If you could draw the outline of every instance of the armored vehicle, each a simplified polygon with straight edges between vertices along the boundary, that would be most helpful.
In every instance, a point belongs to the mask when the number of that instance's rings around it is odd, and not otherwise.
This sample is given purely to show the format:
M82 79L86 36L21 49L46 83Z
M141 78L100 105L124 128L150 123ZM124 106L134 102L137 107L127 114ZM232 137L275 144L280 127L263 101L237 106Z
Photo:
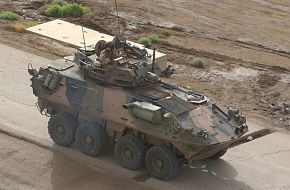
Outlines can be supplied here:
M114 59L111 63L104 66L94 66L94 61L98 55L100 46L96 45L95 50L79 49L72 59L56 60L49 66L35 70L30 63L28 69L31 76L32 87L34 95L38 97L38 107L41 113L49 116L48 131L51 138L57 145L68 146L75 142L83 153L89 156L97 156L102 153L108 140L115 141L114 150L116 159L122 167L133 170L139 169L145 165L149 173L156 178L166 180L174 176L180 166L189 164L193 161L208 158L218 158L224 155L229 148L268 134L267 130L262 130L246 135L248 128L245 117L239 110L235 109L222 107L212 100L191 90L162 80L156 73L155 69L154 52L152 62L148 62L145 50L131 48L125 52L124 56Z

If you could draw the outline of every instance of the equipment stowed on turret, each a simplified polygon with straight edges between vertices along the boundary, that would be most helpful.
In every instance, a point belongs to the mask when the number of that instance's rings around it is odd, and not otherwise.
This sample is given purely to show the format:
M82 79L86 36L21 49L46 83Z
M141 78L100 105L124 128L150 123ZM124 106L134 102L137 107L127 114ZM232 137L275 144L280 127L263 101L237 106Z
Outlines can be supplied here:
M133 87L137 86L146 82L145 78L146 72L150 71L160 75L162 75L162 71L156 66L155 61L155 49L153 52L153 57L149 55L146 49L141 49L137 47L132 45L119 37L115 37L111 43L113 44L113 57L110 63L103 66L100 59L100 55L102 51L105 51L106 44L107 42L103 40L97 42L94 49L84 48L78 49L74 57L73 62L79 66L84 77L85 78L93 78L108 84L118 86L129 87Z

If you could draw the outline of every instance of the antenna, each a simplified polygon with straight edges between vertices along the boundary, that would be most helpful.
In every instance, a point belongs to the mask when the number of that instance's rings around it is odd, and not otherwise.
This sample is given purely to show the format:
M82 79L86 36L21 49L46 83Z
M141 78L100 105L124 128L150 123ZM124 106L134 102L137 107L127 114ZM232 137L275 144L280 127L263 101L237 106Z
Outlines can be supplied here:
M84 31L83 26L81 26L82 30L83 41L84 47L85 52L86 50L86 45Z
M155 58L155 54L156 48L153 49L153 54L152 67L152 71L154 74L155 64L155 60L156 62Z
M83 41L84 47L85 52L84 52L86 59L85 61L87 61L86 48L86 44L84 32L83 26L81 26L82 30Z
M120 35L120 23L119 18L118 9L117 0L115 0L115 6L117 15L118 25L118 35Z

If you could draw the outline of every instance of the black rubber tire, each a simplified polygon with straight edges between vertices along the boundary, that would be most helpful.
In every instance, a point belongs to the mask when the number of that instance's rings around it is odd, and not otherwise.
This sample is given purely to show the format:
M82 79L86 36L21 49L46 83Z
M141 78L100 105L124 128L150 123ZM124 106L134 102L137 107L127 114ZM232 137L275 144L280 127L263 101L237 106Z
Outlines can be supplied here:
M68 146L72 144L74 142L75 138L75 132L78 126L76 118L72 115L68 113L57 113L53 115L52 115L48 122L48 131L51 138L56 144L63 146Z
M145 161L148 172L154 177L161 180L167 180L175 176L178 170L178 161L176 157L172 151L165 145L157 145L159 146L154 146L149 149L146 155ZM160 168L158 168L157 164L160 164Z
M141 168L144 166L145 154L145 149L144 144L139 138L132 135L125 135L115 144L114 153L115 153L115 157L119 164L123 167L132 170L136 170ZM125 155L128 154L130 155Z
M218 152L214 155L208 158L211 159L218 159L226 154L226 153L228 149L223 149L225 150L222 150Z
M103 127L100 126L94 123L85 123L87 124L80 125L76 133L76 137L78 148L85 154L92 157L97 156L103 151L106 143L106 133ZM87 141L85 140L88 139Z

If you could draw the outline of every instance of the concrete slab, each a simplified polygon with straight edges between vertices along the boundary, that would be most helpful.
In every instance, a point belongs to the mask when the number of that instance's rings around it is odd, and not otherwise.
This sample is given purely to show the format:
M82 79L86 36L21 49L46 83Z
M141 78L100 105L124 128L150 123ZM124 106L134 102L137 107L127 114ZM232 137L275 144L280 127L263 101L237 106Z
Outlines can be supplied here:
M83 47L84 45L83 37L82 32L82 26L74 24L58 19L38 25L26 29L29 31L46 37L48 37L69 44L78 48ZM83 27L85 38L86 46L94 46L99 40L112 41L114 36L109 35L87 28ZM159 66L162 71L167 65L167 55L159 52L156 52L156 62ZM140 48L144 48L144 46L140 44L128 41L133 45ZM149 54L153 55L153 50L149 49L146 49Z

